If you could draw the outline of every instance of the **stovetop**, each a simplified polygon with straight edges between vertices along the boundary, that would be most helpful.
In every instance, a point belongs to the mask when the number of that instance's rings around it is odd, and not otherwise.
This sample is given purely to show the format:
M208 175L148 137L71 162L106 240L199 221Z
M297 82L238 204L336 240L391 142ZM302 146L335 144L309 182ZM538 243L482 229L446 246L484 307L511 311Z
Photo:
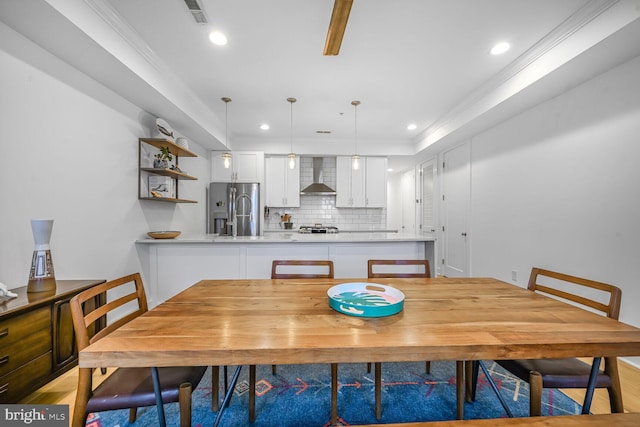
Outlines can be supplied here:
M308 234L314 233L329 234L338 233L338 228L334 226L324 226L321 224L315 224L311 226L300 226L298 232Z

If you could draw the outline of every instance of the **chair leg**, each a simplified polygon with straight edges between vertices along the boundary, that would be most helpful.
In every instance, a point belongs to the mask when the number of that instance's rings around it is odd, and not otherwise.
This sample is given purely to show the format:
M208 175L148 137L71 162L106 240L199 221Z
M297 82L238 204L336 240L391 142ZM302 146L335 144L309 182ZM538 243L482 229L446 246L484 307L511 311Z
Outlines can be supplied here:
M249 368L249 404L248 402L249 408L249 421L252 423L255 419L255 401L256 393L255 389L256 385L256 365L250 365Z
M72 425L74 427L85 427L87 415L86 411L89 398L91 394L92 384L92 369L88 368L79 368L78 377L78 384L74 408L73 414Z
M272 365L272 374L275 375L276 375L276 365Z
M180 423L180 427L191 427L192 402L191 398L192 392L192 386L189 382L185 382L180 385L179 389L179 393L178 397L179 401Z
M374 369L375 373L374 372L375 380L374 379L375 386L375 416L378 421L381 417L381 363L376 361Z
M530 416L541 416L541 405L543 385L542 376L539 372L531 371L529 379L530 389Z
M367 373L371 373L371 364L372 366L371 362L368 362L367 365Z
M425 361L425 372L428 374L430 374L431 370L431 362L429 361Z
M129 423L133 423L136 421L137 415L137 408L130 408L129 411Z
M456 361L456 407L457 411L456 415L458 420L464 420L464 411L465 389L465 382L464 375L465 371L464 367L465 361Z
M617 358L613 357L605 357L605 366L604 370L611 380L611 386L607 389L609 395L611 410L612 413L620 413L624 412L623 401L618 369Z
M330 421L332 426L337 426L337 405L338 383L338 363L332 363L331 366L331 417Z
M218 412L219 408L219 376L220 366L212 366L212 376L211 380L212 388L212 412Z

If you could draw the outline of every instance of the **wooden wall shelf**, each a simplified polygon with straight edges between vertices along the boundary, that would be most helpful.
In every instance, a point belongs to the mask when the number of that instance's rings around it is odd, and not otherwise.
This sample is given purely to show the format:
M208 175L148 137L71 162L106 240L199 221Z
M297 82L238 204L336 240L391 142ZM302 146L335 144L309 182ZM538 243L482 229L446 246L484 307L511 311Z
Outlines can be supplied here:
M143 167L143 143L158 149L168 148L170 153L174 156L175 166L178 167L178 161L179 157L198 157L195 153L178 145L171 141L159 138L139 138L139 163L138 168L139 174L138 179L139 183L138 188L138 199L158 202L175 203L197 203L197 201L184 199L179 198L178 185L178 181L189 180L196 180L199 178L171 169L147 167L149 162L145 160L147 166ZM176 197L152 197L149 193L149 177L154 175L167 177L170 178L174 189L171 193Z

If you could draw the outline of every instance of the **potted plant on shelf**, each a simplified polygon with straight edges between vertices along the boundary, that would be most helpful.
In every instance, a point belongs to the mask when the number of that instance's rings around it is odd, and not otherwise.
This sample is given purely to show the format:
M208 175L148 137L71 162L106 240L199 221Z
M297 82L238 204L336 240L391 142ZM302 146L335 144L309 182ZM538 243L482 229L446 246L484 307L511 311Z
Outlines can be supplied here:
M156 154L154 157L153 167L156 168L165 169L169 168L169 163L167 163L173 159L173 157L168 147L159 147L160 153Z

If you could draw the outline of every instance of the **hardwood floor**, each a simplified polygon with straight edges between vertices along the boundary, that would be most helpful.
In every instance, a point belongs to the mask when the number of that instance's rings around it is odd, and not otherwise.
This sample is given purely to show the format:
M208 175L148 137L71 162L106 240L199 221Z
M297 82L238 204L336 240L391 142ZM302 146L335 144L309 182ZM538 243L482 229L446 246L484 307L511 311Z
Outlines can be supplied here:
M623 401L625 412L632 412L636 413L640 412L640 369L621 361L618 361L621 384ZM610 408L608 394L606 389L596 389L592 404L591 413L610 413ZM566 390L561 390L569 397L578 402L582 403L584 399L585 391L578 389L570 389ZM585 359L589 364L591 360Z
M70 418L72 417L78 373L76 367L58 378L44 386L18 403L29 404L67 404L70 408ZM619 366L625 412L640 412L640 370L630 365L620 361ZM610 413L610 409L608 395L605 389L597 389L592 404L592 413L596 414L605 413ZM582 403L584 397L584 390L561 390L575 401ZM114 370L110 368L106 375L102 375L98 369L94 374L94 383L97 384Z

